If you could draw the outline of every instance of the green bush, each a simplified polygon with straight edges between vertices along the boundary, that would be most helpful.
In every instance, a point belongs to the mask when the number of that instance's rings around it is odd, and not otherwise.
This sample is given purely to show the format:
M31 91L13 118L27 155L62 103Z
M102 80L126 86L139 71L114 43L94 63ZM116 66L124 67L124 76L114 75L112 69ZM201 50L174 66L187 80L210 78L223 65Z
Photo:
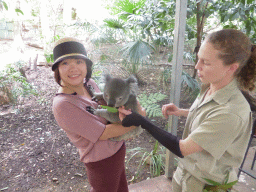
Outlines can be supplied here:
M30 95L37 95L36 89L35 91L32 86L27 80L22 70L22 65L21 61L16 63L10 64L6 66L4 70L0 71L0 90L4 92L7 96L9 100L9 102L15 105L19 104L19 98L22 97L26 97Z

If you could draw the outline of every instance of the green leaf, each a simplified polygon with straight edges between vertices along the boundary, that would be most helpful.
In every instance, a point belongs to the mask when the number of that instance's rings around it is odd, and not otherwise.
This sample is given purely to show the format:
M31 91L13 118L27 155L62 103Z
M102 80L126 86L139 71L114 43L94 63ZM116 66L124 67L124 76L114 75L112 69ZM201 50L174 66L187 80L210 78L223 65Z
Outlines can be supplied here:
M117 109L113 107L105 106L101 105L101 106L103 109L107 109L107 111L110 111L108 112L114 113L118 112L118 109Z
M15 9L15 12L20 13L23 15L25 14L19 9Z
M238 182L238 180L231 182L224 185L222 186L225 187L227 188L225 189L229 189L230 188Z
M8 10L8 8L7 4L3 1L2 2L6 10Z
M215 186L217 186L222 185L220 183L213 181L209 179L203 178L205 180L209 183Z

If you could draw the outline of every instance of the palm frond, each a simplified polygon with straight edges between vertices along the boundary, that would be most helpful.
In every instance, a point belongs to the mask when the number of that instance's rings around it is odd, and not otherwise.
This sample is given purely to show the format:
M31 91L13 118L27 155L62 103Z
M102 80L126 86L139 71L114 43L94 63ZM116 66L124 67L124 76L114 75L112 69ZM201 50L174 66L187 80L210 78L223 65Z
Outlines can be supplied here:
M154 47L150 44L142 40L136 40L138 41L131 42L125 45L121 50L123 53L123 57L128 57L128 61L129 60L132 62L137 63L145 61L148 57L150 57L152 50L154 50Z
M116 19L113 19L109 18L111 19L106 19L104 20L105 26L116 29L120 29L124 30L124 23L120 20Z

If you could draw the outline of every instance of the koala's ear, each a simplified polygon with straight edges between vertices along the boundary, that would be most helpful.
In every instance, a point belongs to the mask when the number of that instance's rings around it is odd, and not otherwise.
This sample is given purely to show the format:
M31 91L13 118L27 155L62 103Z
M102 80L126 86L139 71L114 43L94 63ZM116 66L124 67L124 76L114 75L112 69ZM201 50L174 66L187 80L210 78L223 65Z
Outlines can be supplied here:
M109 75L111 74L105 74L104 77L105 82L107 82L111 80L113 78Z
M127 79L127 83L130 83L128 84L133 83L137 83L137 80L135 76L133 75L131 76Z

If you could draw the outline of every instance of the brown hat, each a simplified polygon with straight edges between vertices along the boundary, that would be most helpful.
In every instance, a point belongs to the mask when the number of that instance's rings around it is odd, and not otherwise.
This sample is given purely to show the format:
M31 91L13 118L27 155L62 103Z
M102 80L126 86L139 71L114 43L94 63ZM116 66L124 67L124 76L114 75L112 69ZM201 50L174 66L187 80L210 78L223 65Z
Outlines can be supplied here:
M70 37L66 37L57 41L55 44L53 51L54 62L52 66L52 71L54 71L57 67L59 62L60 62L71 57L74 57L78 58L85 59L87 65L93 66L91 65L93 64L92 62L87 56L87 54L84 45L81 43L75 38Z

